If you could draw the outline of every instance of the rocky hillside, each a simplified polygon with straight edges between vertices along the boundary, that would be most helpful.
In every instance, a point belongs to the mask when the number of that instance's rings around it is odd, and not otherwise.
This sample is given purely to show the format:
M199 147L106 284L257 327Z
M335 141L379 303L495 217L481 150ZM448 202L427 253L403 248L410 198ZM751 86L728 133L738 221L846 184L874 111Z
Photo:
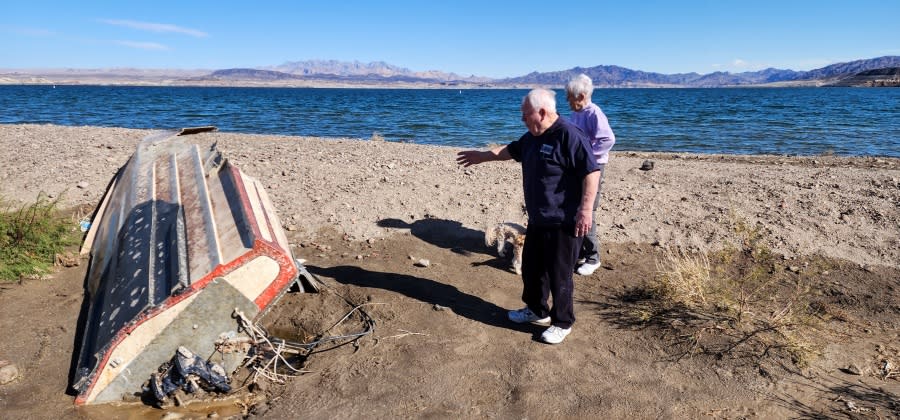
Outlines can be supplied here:
M654 86L680 86L702 77L696 73L676 74L670 75L640 71L612 65L602 65L588 68L578 67L566 70L550 72L533 72L523 76L498 80L493 83L500 85L563 85L574 76L583 73L591 77L596 86L607 87L614 86L631 87Z
M851 76L842 79L830 85L833 86L860 87L900 87L900 66L896 67L890 67L860 72Z
M895 67L900 67L900 56L884 56L882 57L834 64L822 68L804 72L803 78L808 79L826 79L857 74L864 71L881 69Z
M229 80L243 80L247 79L260 80L284 80L297 79L298 77L294 75L277 71L240 68L231 69L217 70L202 79Z

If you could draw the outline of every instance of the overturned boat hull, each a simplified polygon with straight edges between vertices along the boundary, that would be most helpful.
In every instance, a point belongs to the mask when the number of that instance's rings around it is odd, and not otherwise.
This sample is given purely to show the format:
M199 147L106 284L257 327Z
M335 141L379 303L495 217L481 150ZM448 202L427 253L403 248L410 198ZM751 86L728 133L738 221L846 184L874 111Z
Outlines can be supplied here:
M118 401L142 393L142 385L181 345L206 358L217 353L214 342L222 335L235 335L238 323L231 317L236 308L250 318L260 314L294 283L298 273L284 231L263 186L224 159L214 146L206 151L182 141L183 131L162 133L143 140L135 153L116 176L95 217L83 248L91 253L91 260L86 282L87 309L82 316L82 338L72 385L78 393L76 405Z

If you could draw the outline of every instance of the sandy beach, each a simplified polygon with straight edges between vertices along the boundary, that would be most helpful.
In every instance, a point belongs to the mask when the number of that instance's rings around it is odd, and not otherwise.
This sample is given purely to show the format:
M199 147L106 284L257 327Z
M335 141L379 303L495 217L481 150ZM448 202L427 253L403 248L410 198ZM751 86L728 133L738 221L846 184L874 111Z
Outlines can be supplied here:
M316 355L309 365L310 373L267 391L268 402L250 413L269 418L314 417L568 417L761 418L805 416L900 416L900 380L876 375L879 362L900 360L900 159L875 157L707 155L613 151L604 180L602 205L596 216L603 252L603 268L590 277L576 277L576 312L580 318L570 338L561 346L546 346L533 339L541 332L505 323L505 310L519 307L520 281L482 240L484 228L502 221L524 222L520 169L515 162L490 163L464 169L455 164L456 148L361 140L214 133L191 135L186 140L206 145L216 142L227 158L267 187L298 258L307 259L311 272L329 280L345 295L381 304L370 312L379 323L375 339L362 341L360 347ZM616 322L614 313L624 314L622 291L654 276L658 259L668 249L714 252L738 241L735 225L759 228L767 247L787 265L812 270L821 259L831 268L810 273L826 297L828 287L842 290L847 320L822 340L820 354L807 368L785 366L781 361L670 357L669 338L654 329ZM63 393L86 263L45 280L0 285L0 359L16 362L24 377L0 388L0 410L18 418L97 415L71 408L72 397ZM41 194L60 199L64 208L95 208L116 171L150 130L42 125L0 125L0 197L7 203L26 203ZM269 316L296 319L307 296L288 295ZM852 363L864 369L860 376L843 372ZM422 257L433 263L425 268L412 264ZM640 170L646 160L654 162L652 171Z

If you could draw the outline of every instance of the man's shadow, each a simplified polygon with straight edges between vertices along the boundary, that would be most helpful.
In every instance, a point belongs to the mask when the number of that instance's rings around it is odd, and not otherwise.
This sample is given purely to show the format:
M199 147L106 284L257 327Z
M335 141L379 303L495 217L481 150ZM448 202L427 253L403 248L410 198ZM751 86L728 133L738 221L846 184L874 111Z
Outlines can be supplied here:
M455 253L468 256L474 253L485 253L486 249L484 242L484 232L464 227L461 222L451 220L430 218L417 220L411 223L395 218L387 218L376 222L379 227L398 229L409 229L411 234L420 239L436 246L450 250Z
M471 266L489 266L504 271L511 271L511 261L509 257L501 257L492 252L490 247L485 244L485 232L463 227L461 222L451 220L427 218L409 223L402 220L388 217L377 222L377 226L395 229L409 229L412 235L424 241L463 256L472 256L476 254L488 255L494 258L479 262L472 262Z
M540 332L539 327L528 324L515 324L507 319L507 310L498 306L479 297L462 292L456 287L425 278L395 273L388 273L372 271L352 266L339 266L327 268L308 266L308 271L313 275L331 278L342 284L381 289L401 294L431 305L437 305L448 308L457 314L466 318L492 326L536 334Z

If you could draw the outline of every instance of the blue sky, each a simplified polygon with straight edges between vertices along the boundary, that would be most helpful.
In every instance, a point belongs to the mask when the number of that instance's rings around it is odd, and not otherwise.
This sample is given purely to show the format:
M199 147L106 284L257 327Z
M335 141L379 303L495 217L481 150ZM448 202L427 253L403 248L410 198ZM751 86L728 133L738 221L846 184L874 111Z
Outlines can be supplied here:
M4 3L0 21L0 68L98 68L117 67L207 69L274 66L284 62L319 59L382 61L416 71L435 70L492 77L520 76L530 72L562 70L578 66L617 65L637 70L665 73L761 70L770 67L805 71L838 62L900 54L900 0L808 1L804 0L756 1L592 1L578 2L461 0L447 1L240 1L53 1L31 0Z

